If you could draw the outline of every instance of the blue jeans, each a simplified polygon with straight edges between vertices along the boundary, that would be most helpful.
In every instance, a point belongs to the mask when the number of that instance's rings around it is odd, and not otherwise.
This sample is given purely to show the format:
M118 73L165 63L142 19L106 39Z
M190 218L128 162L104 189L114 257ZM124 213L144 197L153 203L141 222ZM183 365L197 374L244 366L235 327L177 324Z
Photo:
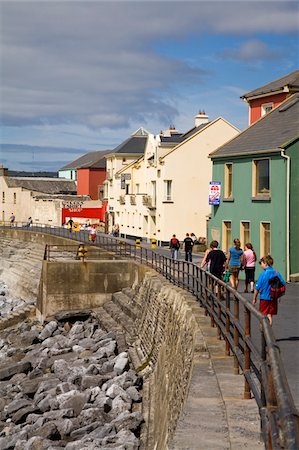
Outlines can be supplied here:
M177 260L178 256L178 250L174 248L171 248L171 258L175 260Z

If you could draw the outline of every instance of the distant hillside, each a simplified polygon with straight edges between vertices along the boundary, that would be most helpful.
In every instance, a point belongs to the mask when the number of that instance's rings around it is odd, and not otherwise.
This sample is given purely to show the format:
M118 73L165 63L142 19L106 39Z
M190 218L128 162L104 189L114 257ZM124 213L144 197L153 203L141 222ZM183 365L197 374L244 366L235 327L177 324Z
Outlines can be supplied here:
M9 176L16 177L42 177L57 178L58 176L58 172L52 172L40 171L36 172L18 171L9 170L8 172Z

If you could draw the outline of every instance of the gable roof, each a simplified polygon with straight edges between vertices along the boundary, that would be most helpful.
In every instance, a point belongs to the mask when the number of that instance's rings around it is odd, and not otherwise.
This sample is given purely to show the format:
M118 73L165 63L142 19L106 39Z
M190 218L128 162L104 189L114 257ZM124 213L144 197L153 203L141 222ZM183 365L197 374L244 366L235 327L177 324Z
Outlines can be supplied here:
M105 150L103 151L97 151L89 152L85 154L77 159L67 164L60 169L59 168L60 171L65 170L69 170L74 169L74 170L82 168L105 168L106 166L106 161L104 157L109 153L112 151L110 150Z
M260 153L280 151L282 146L288 141L292 139L298 134L299 126L299 93L293 95L286 100L266 115L264 116L233 139L208 155L213 158L228 156L240 156L255 153Z
M8 187L17 187L46 194L76 194L77 189L76 187L76 183L73 181L61 178L48 178L26 177L4 177Z
M253 97L269 94L276 92L295 92L299 91L299 70L297 70L285 76L271 82L261 87L244 94L241 98L244 99L249 99Z
M122 154L143 154L145 150L148 138L148 136L140 135L133 135L127 139L115 148L112 152L114 155L115 153Z

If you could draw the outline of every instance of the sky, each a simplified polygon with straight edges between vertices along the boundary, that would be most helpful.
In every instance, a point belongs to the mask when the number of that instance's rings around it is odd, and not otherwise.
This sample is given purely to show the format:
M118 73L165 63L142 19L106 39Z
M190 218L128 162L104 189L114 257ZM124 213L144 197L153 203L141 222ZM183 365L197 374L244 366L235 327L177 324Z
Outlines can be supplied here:
M173 124L181 133L193 127L195 115L203 109L211 120L221 116L242 131L248 124L248 105L240 99L241 95L298 69L298 40L299 18L298 2L285 0L193 1L87 1L72 0L56 1L0 0L0 107L1 123L0 146L0 163L12 170L38 171L42 170L55 171L88 151L113 149L141 126L155 134Z

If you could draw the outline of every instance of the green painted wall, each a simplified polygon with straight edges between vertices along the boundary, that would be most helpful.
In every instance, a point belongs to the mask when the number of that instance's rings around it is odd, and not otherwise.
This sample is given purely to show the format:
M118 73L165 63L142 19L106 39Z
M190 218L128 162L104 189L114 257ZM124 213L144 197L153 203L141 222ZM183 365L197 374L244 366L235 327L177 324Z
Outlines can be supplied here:
M260 254L260 222L271 222L271 253L274 259L276 269L280 271L285 278L286 274L286 193L285 189L286 181L286 160L279 155L272 154L270 164L270 181L271 201L252 201L252 159L263 158L263 154L253 158L234 158L222 160L217 159L213 161L213 181L221 181L222 187L221 204L218 206L212 206L212 214L211 219L208 224L208 239L212 240L212 229L218 229L220 233L220 246L222 246L222 221L232 221L232 239L240 237L240 221L249 221L251 230L251 241L258 257L264 256ZM224 185L224 173L225 163L233 163L233 195L234 201L223 201ZM257 264L256 276L261 272L259 265Z
M299 241L298 237L299 231L299 138L295 142L286 149L286 154L291 157L290 174L290 274L299 274Z

